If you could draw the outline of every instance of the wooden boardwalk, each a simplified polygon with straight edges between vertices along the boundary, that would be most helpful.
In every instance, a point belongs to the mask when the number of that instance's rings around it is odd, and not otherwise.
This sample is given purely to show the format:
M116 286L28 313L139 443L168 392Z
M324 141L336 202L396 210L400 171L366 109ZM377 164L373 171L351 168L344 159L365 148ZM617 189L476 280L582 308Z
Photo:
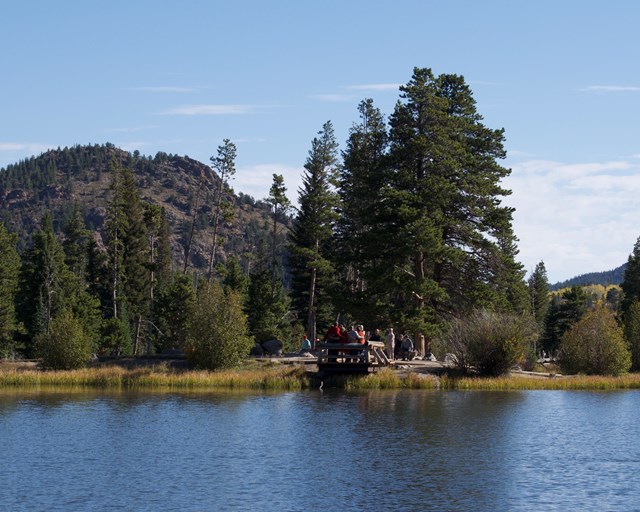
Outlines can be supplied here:
M327 373L367 373L375 371L379 368L389 366L390 362L384 351L384 342L370 341L364 344L356 343L341 344L343 343L323 343L316 346L318 352L317 365L319 371Z

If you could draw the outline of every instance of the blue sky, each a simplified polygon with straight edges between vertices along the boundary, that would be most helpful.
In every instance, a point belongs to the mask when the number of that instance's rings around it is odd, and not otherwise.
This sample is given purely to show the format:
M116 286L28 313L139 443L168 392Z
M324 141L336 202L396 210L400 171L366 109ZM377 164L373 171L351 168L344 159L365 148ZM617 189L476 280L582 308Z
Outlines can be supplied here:
M588 272L608 270L625 262L640 232L640 68L638 64L640 3L633 0L446 1L334 1L184 0L178 1L2 0L0 23L0 167L59 146L107 142L151 156L160 151L190 156L207 164L225 137L237 144L237 173L232 186L259 199L266 196L274 172L284 174L290 197L295 200L303 166L312 139L326 120L332 120L341 148L357 115L357 103L368 96L388 115L398 98L398 85L408 82L414 66L463 75L470 85L487 126L505 129L508 158L502 163L513 171L504 184L514 192L504 202L516 208L513 225L519 240L520 260L528 271L544 260L551 282Z

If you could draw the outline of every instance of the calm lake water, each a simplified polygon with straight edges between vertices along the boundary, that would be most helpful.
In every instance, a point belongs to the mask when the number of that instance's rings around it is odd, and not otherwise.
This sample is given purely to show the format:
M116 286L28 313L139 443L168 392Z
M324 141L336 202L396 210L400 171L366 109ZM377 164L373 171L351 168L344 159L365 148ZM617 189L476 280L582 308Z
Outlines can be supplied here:
M478 392L386 391L352 394L328 390L274 394L24 393L0 392L0 511L136 510L190 511L243 510L273 511L414 510L640 510L640 392Z

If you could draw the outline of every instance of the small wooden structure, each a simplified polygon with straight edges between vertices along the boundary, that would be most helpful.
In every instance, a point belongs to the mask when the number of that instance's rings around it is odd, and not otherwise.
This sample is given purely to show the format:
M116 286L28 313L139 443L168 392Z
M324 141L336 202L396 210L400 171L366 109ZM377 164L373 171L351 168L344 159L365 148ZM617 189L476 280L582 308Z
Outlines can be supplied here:
M322 343L317 345L318 355L317 363L319 371L326 372L361 373L368 373L382 367L387 367L390 363L384 351L384 342L370 341L364 344L356 343Z

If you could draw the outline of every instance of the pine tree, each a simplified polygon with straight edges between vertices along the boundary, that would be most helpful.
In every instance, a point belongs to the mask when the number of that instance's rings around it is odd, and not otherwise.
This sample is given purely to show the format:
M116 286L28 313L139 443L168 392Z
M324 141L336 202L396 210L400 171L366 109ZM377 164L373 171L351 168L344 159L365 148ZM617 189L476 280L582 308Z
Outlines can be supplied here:
M624 333L631 352L631 371L636 371L640 370L640 300L634 300L627 310L624 320Z
M110 277L110 300L112 313L111 317L117 320L119 316L120 302L123 294L124 270L124 243L125 233L128 227L128 219L125 212L125 207L122 180L122 168L113 160L110 164L111 179L110 190L111 196L107 206L105 225L108 261L107 265Z
M291 207L290 201L286 195L286 189L283 176L274 173L272 185L269 192L269 196L266 201L272 208L273 222L272 226L271 247L272 296L275 292L276 284L276 280L283 278L279 273L279 269L282 268L282 260L278 258L278 222L284 222L284 218Z
M18 306L19 319L27 329L27 351L30 355L35 336L43 332L48 332L52 318L64 308L66 296L64 289L65 279L67 275L64 252L60 243L54 234L51 214L46 213L41 222L41 228L34 234L33 245L27 252L23 260L19 281Z
M227 289L233 290L239 293L243 303L245 303L250 279L241 268L237 256L232 256L227 259L227 261L223 268L222 266L221 273L223 277L222 282L224 288Z
M149 308L149 312L148 321L151 326L155 326L154 322L155 290L160 267L158 262L160 261L158 248L160 239L160 234L163 217L163 209L156 205L144 203L143 206L145 223L148 243L147 252L149 259L147 264L148 274L148 284L149 294L148 298ZM154 329L151 334L147 336L146 353L151 354L152 338L156 337L157 333Z
M223 201L223 193L228 179L232 177L235 173L235 168L236 148L235 144L228 139L224 139L223 144L218 147L217 155L210 158L213 168L219 173L219 178L215 201L215 205L212 218L213 226L212 246L209 260L208 277L210 282L212 278L217 246L218 244L218 232L220 223L223 215L229 216L231 205Z
M73 209L70 217L66 222L63 229L64 237L63 245L67 267L78 276L85 278L87 263L87 245L89 241L89 231L85 225L81 210L78 204L74 203Z
M124 213L127 218L126 228L123 233L123 261L125 276L123 291L125 296L129 313L134 321L147 317L148 313L150 279L148 270L149 256L149 245L144 215L144 210L137 184L130 169L123 169L122 176L122 185Z
M3 223L0 222L0 357L11 357L15 356L15 344L14 335L18 325L16 320L15 301L18 283L18 277L20 265L20 259L16 249L17 237L16 235L8 233Z
M142 320L147 318L149 311L148 242L143 210L134 176L129 169L123 169L117 164L111 163L112 180L110 188L111 196L107 210L106 230L107 239L108 266L111 279L111 301L113 325L111 331L121 333L134 332L134 347L138 346L141 330ZM112 347L113 353L123 353L130 342L125 339L124 346ZM127 318L132 324L128 326L121 326L118 322L124 320L124 310ZM123 339L119 334L112 339Z
M273 281L273 273L263 247L258 250L257 263L250 277L245 310L248 317L249 331L258 343L274 339L285 341L286 335L291 328L289 314L291 301L286 292L280 279Z
M544 327L544 323L549 307L549 284L545 267L544 262L540 261L536 266L528 281L529 294L531 307L531 312L541 331Z
M381 302L380 293L381 287L377 286L378 277L383 275L387 259L381 250L388 245L381 238L384 206L382 202L383 192L388 180L387 151L388 137L383 116L370 98L359 103L360 122L353 125L343 155L343 164L340 171L339 185L340 203L340 217L336 227L336 251L341 270L340 280L341 284L339 296L343 299L343 307L367 323L384 316L384 311L375 307Z
M292 271L292 293L295 306L299 312L306 312L307 335L311 339L315 339L317 322L327 324L331 321L332 309L329 292L333 283L334 268L330 258L333 252L332 241L333 230L337 217L338 196L336 192L338 163L338 145L335 139L332 123L328 121L314 139L306 162L302 188L299 193L299 209L290 236L290 259Z
M640 299L640 236L634 245L633 251L628 258L628 260L621 286L624 295L621 304L621 310L624 317L633 302Z
M70 271L65 262L65 255L61 243L54 234L51 216L47 213L42 219L41 228L34 236L33 245L27 252L23 260L19 278L19 291L17 297L19 317L27 331L25 343L26 355L33 356L33 345L37 336L49 333L52 321L61 314L68 313L75 317L82 325L86 336L92 343L96 341L100 318L99 313L99 302L87 292L87 285L83 278Z
M191 276L180 274L175 274L172 279L165 280L159 287L155 310L155 323L161 336L155 340L157 353L168 350L184 350L187 331L187 325L195 303L195 292Z
M580 320L587 310L587 302L588 298L583 288L578 286L575 286L570 289L565 291L560 297L555 297L551 300L545 321L545 330L541 341L543 349L549 354L554 353L559 347L562 337L569 329L573 324Z
M517 250L511 224L512 208L501 206L501 198L510 193L499 185L501 181L510 171L496 162L505 157L503 130L492 130L483 125L470 90L462 77L455 75L434 76L431 70L416 68L410 82L401 88L401 97L390 119L390 185L384 189L384 203L388 206L385 238L395 248L388 263L387 286L394 294L393 302L398 312L398 319L429 335L437 328L438 319L444 314L461 313L479 306L516 310L522 307L526 296L522 267L514 260Z

